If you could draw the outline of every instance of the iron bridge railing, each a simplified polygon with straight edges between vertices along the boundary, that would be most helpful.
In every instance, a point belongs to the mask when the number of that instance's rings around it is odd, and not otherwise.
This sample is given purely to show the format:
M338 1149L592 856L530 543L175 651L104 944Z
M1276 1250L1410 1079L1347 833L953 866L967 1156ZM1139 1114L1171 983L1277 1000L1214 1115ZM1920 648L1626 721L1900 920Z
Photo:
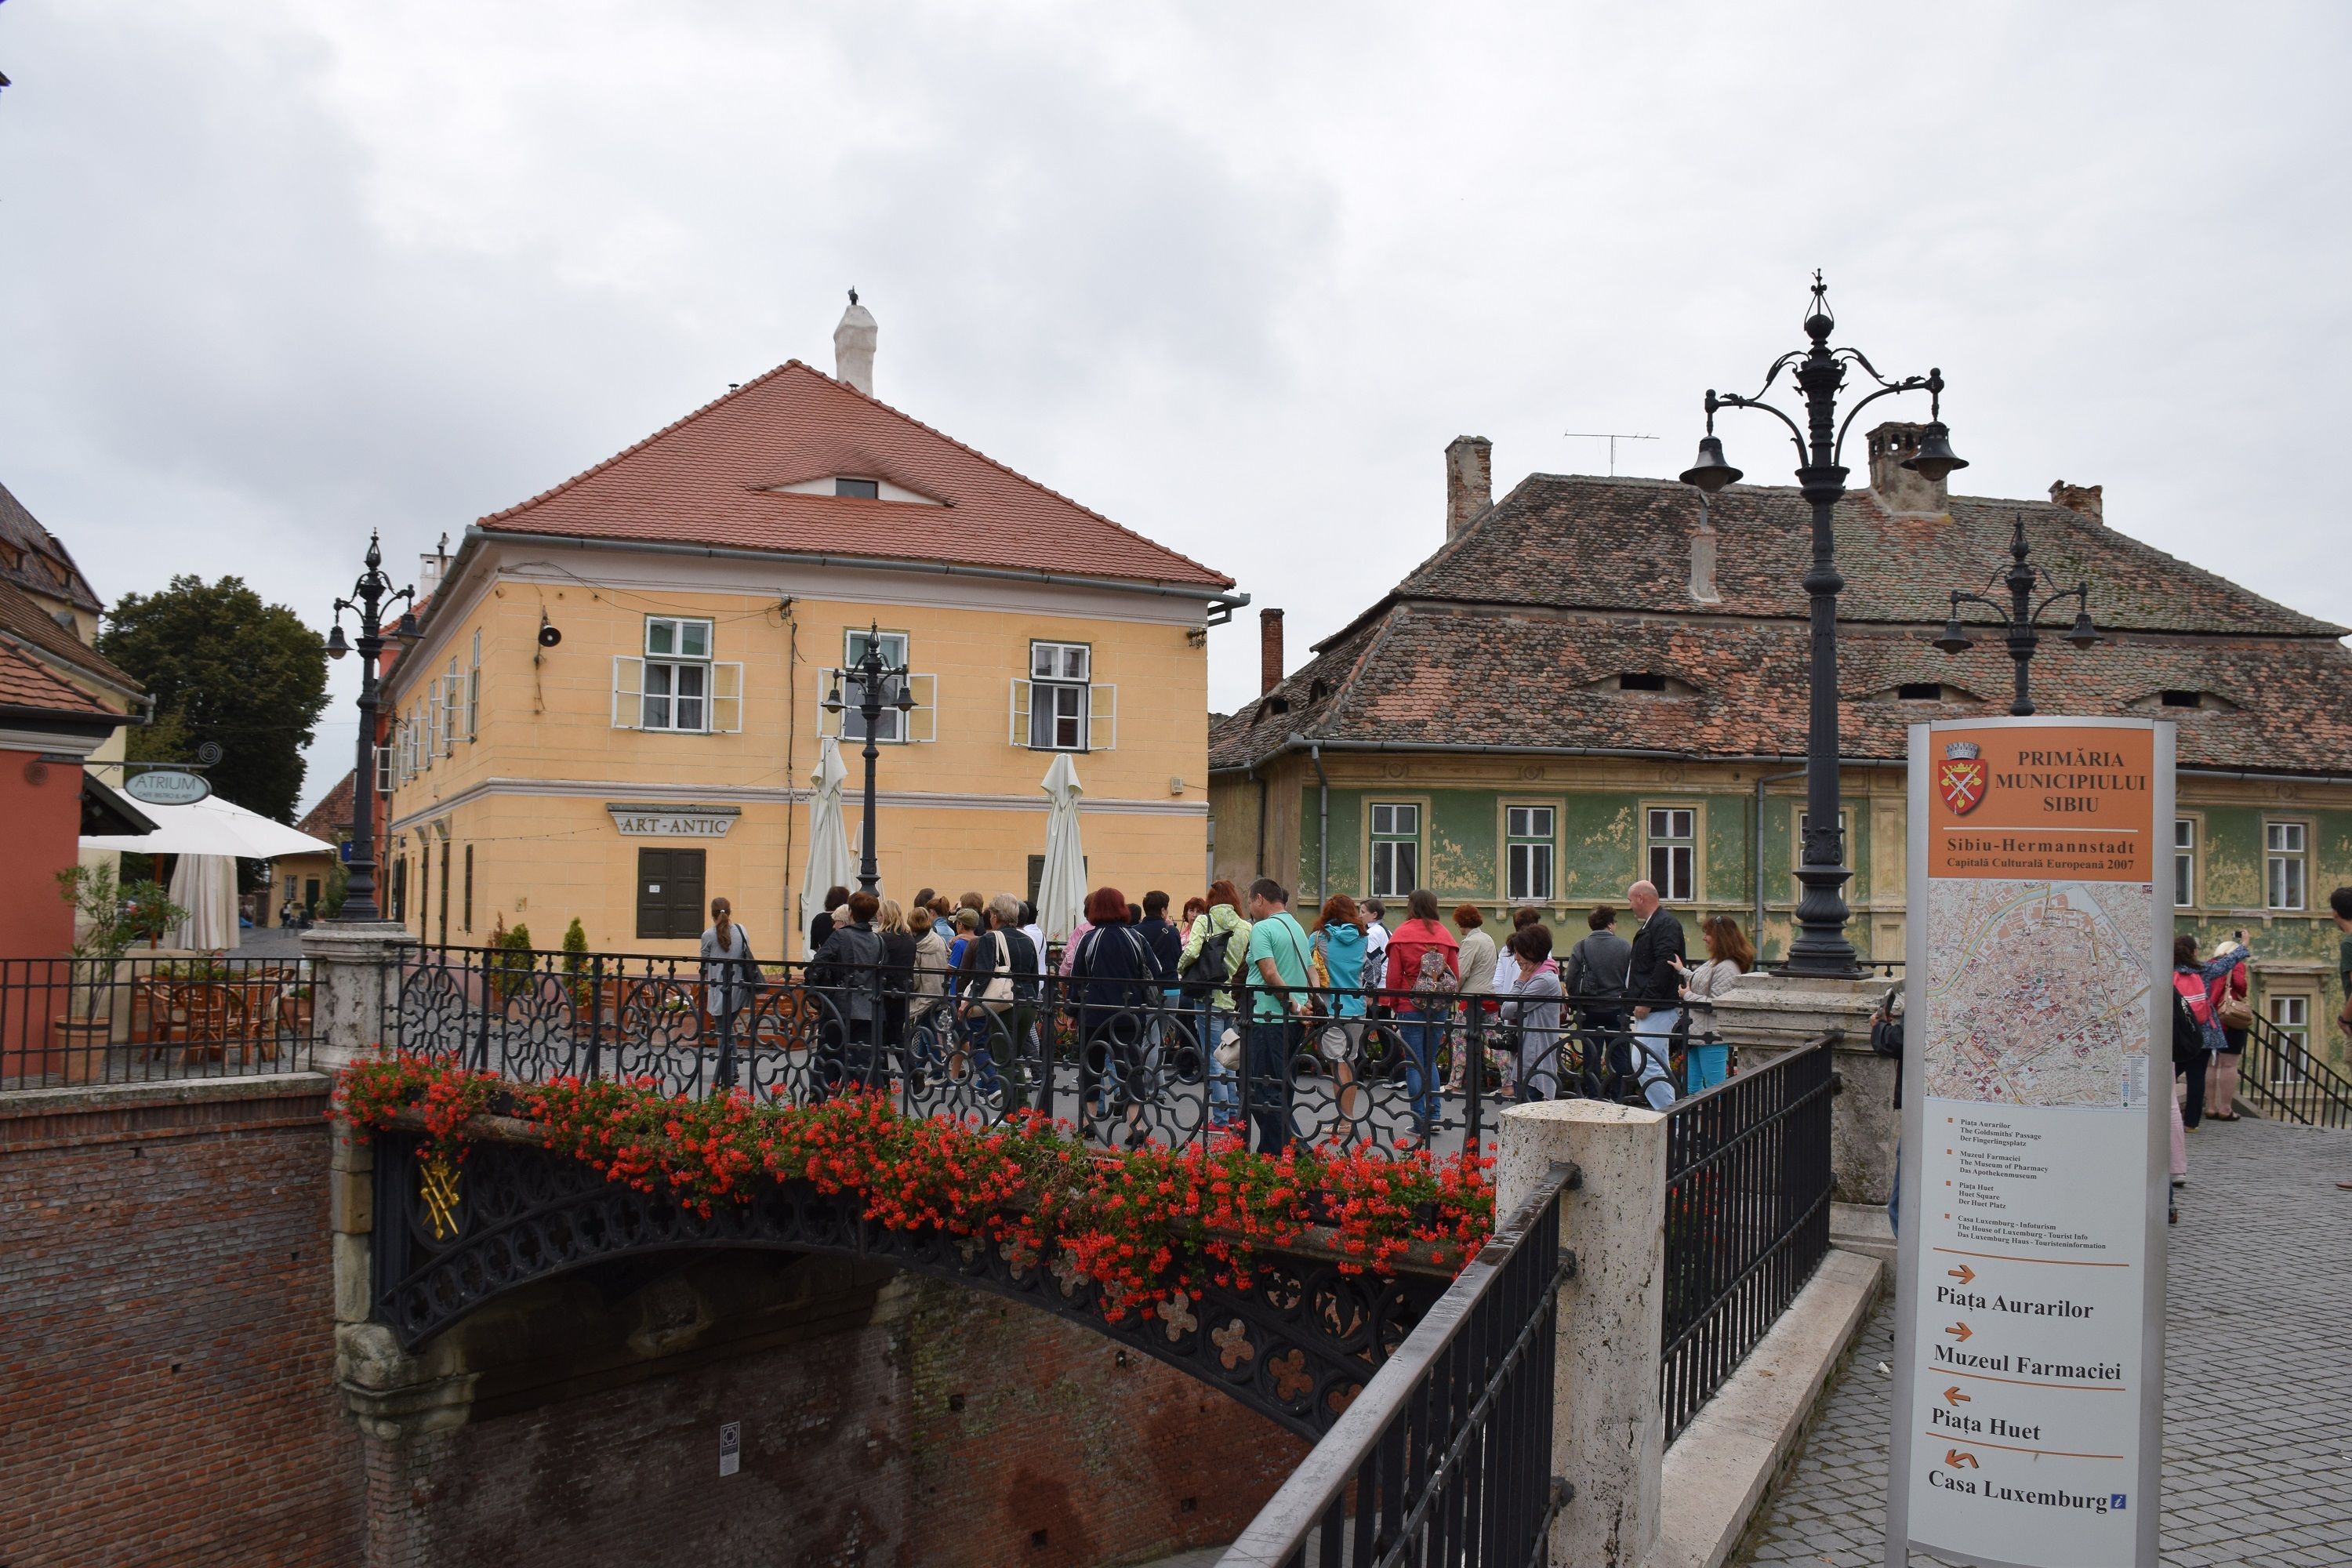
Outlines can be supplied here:
M1661 1396L1670 1444L1774 1323L1827 1254L1830 1237L1832 1100L1836 1086L1830 1037L1822 1037L1674 1105L1669 1111Z
M237 956L152 957L133 954L117 958L0 958L0 1089L259 1075L307 1070L313 1061L312 984L305 961Z
M1408 1563L1486 1568L1534 1568L1546 1561L1551 1525L1570 1497L1570 1486L1552 1471L1555 1347L1559 1291L1575 1271L1575 1255L1560 1247L1560 1194L1580 1184L1574 1167L1556 1166L1433 1306L1219 1562L1222 1568L1392 1568Z
M1066 1120L1106 1143L1184 1145L1232 1132L1262 1148L1330 1141L1387 1150L1491 1148L1508 1103L1565 1096L1641 1101L1646 1081L1679 1093L1681 1042L1633 1035L1622 998L1571 997L1555 1018L1523 1019L1496 997L1329 988L1277 989L1244 981L1226 987L1129 977L1024 973L992 991L980 979L919 970L460 948L421 949L389 973L388 1043L528 1083L562 1076L640 1079L673 1094L736 1087L763 1102L813 1104L851 1089L887 1093L908 1115L956 1117L978 1126L1031 1110Z

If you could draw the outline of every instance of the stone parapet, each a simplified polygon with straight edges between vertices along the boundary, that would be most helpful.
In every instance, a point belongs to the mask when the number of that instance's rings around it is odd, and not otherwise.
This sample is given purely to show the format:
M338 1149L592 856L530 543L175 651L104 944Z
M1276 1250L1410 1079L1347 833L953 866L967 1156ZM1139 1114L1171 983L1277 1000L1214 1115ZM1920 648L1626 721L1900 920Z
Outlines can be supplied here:
M1871 1014L1900 983L1881 979L1832 980L1759 973L1747 975L1715 1003L1718 1032L1737 1047L1743 1066L1759 1065L1835 1031L1834 1061L1842 1084L1832 1113L1832 1154L1835 1199L1841 1204L1883 1205L1892 1193L1899 1116L1892 1107L1901 1063L1873 1052L1869 1044Z

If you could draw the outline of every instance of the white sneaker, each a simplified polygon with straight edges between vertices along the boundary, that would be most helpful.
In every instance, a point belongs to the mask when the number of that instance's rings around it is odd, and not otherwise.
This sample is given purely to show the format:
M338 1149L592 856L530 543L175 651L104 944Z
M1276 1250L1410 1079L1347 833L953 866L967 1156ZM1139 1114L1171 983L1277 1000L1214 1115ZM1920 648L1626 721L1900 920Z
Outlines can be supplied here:
M2171 1186L2176 1189L2184 1187L2188 1184L2189 1179L2185 1174L2172 1175L2170 1181Z

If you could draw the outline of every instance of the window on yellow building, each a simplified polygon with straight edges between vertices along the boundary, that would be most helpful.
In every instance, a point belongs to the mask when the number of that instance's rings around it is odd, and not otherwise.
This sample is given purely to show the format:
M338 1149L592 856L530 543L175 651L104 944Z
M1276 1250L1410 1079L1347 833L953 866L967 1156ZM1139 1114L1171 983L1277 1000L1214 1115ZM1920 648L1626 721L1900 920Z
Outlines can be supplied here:
M1034 750L1088 752L1116 749L1117 686L1093 680L1090 645L1048 641L1032 641L1029 676L1012 681L1010 743Z
M707 619L648 616L645 623L644 654L615 656L614 668L612 724L615 728L696 733L737 732L741 729L742 665L714 661L713 623Z

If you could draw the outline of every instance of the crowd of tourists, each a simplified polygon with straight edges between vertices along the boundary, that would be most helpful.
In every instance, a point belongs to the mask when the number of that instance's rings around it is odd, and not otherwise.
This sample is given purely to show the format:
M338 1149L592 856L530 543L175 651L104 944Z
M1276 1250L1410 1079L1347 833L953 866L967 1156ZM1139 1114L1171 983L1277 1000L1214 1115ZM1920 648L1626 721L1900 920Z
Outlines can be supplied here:
M1432 890L1411 891L1393 919L1387 900L1335 894L1300 918L1279 882L1259 878L1245 889L1221 879L1175 910L1168 892L1150 890L1137 904L1114 887L1097 888L1064 942L1049 943L1033 904L1008 894L948 896L925 888L908 903L835 887L809 927L803 993L819 998L817 1094L844 1080L895 1073L920 1086L968 1081L996 1110L1051 1109L1052 1063L1076 1059L1087 1111L1131 1145L1144 1141L1148 1086L1172 1079L1204 1084L1208 1128L1276 1148L1288 1142L1291 1086L1304 1066L1324 1076L1342 1118L1363 1123L1374 1081L1402 1089L1395 1144L1426 1143L1444 1120L1444 1100L1475 1091L1491 1100L1538 1100L1570 1094L1643 1101L1661 1109L1729 1075L1729 1050L1717 1037L1714 1003L1757 959L1735 919L1712 915L1698 922L1704 952L1687 952L1684 926L1646 880L1628 888L1624 908L1593 908L1579 940L1560 952L1542 910L1517 908L1500 938L1473 903L1444 911ZM762 977L744 931L722 897L701 942L704 1004L720 1047L719 1081L733 1082L739 1016L756 1001Z

